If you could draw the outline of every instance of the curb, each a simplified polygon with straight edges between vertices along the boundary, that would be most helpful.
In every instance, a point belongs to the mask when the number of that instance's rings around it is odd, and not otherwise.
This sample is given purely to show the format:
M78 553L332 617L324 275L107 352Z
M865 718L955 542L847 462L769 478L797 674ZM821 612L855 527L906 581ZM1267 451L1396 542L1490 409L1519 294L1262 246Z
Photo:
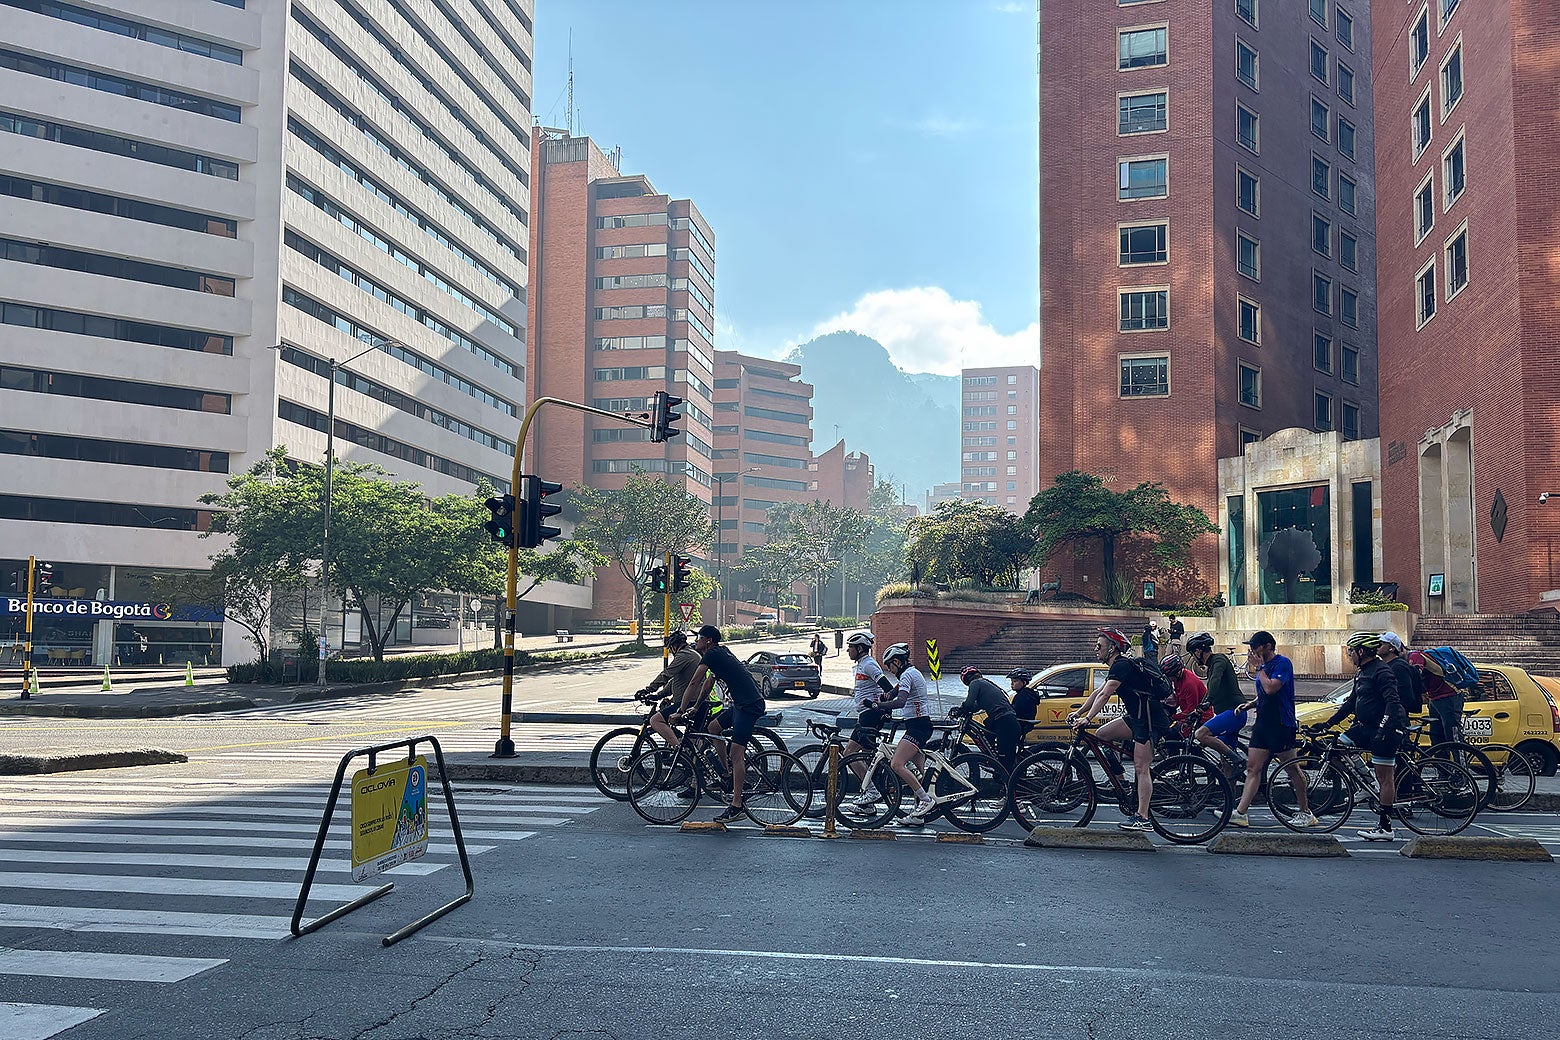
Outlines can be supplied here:
M682 823L679 828L680 832L687 833L713 833L724 834L728 832L727 826L722 823L711 821L704 822L698 821L688 821Z
M1553 862L1553 857L1538 840L1530 838L1460 836L1416 836L1400 850L1400 855L1411 858L1524 862Z
M937 832L936 843L974 845L985 845L984 836L979 833L950 832Z
M1036 827L1024 841L1025 847L1038 848L1064 848L1109 851L1153 852L1157 848L1142 832L1093 830L1081 828Z
M875 841L896 841L898 836L894 831L878 829L848 830L848 836L853 839Z
M451 780L485 780L539 784L576 785L592 785L593 781L588 765L578 766L551 764L528 764L513 760L494 760L490 762L449 762L447 758L445 776Z
M1345 858L1351 855L1333 834L1267 833L1234 832L1226 830L1216 836L1208 846L1209 853L1257 856L1276 856L1322 858Z
M257 708L256 702L245 698L231 700L170 704L123 705L57 704L22 702L0 703L0 716L23 716L77 718L153 718Z
M53 755L0 755L0 775L31 775L97 769L106 769L188 762L187 756L181 753L159 749L143 748L116 751Z

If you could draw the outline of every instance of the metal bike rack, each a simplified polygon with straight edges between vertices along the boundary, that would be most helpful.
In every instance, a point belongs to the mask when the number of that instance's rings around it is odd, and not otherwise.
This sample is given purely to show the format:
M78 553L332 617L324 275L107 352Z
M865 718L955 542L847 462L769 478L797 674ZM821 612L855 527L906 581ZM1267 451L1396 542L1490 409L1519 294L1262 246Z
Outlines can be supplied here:
M394 887L394 882L388 882L306 923L301 922L348 765L353 759L367 755L370 776L378 768L377 759L379 753L405 747L409 764L415 760L415 748L420 743L430 743L433 748L465 884L463 895L382 939L382 946L391 946L472 899L474 882L439 741L432 734L349 751L340 761L290 923L291 934L296 937L308 934L341 917L389 893Z

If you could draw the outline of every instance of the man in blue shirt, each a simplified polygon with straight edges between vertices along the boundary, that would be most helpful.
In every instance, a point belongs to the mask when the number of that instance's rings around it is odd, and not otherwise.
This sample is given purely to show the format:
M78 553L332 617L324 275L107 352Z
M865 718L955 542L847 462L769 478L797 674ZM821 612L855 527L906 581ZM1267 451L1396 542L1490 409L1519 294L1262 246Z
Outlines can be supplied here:
M1315 826L1318 822L1309 809L1304 775L1296 762L1298 725L1295 710L1295 683L1292 662L1276 652L1275 636L1266 631L1258 631L1247 642L1246 676L1255 680L1255 696L1241 706L1241 710L1256 709L1256 719L1252 729L1244 789L1231 821L1237 826L1249 827L1248 811L1260 788L1268 762L1275 758L1286 765L1297 796L1299 812L1290 823L1300 826Z

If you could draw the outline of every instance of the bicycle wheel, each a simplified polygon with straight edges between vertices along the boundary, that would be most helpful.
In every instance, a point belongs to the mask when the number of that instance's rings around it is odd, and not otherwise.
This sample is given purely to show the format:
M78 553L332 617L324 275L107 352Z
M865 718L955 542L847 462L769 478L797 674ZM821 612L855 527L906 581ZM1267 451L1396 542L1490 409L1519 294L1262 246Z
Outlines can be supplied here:
M802 818L810 805L812 790L811 778L794 756L784 752L769 751L745 756L743 803L750 819L763 826L789 826Z
M1150 805L1150 821L1156 832L1175 844L1196 844L1207 841L1220 832L1228 822L1236 801L1233 790L1221 771L1201 755L1179 755L1155 764L1151 774L1153 787Z
M1011 813L1027 832L1039 827L1084 827L1092 818L1097 806L1097 794L1089 771L1065 751L1043 750L1028 754L1018 763L1010 785Z
M1482 748L1459 741L1444 741L1425 750L1423 757L1449 759L1464 767L1473 775L1481 790L1480 808L1486 807L1495 795L1500 783L1500 771Z
M649 731L634 727L625 727L609 731L598 741L591 752L590 767L593 782L599 791L608 798L619 801L628 801L628 773L630 765L654 743Z
M993 757L981 752L966 752L954 756L949 764L950 770L938 770L935 782L935 794L938 799L953 796L963 796L940 807L957 829L973 833L983 833L999 826L1007 819L1009 808L1009 776L1006 769Z
M1407 775L1399 774L1399 790L1411 793L1396 800L1397 815L1408 828L1418 834L1440 836L1457 834L1469 825L1479 810L1482 795L1478 782L1468 769L1448 759L1428 758L1407 766Z
M1275 762L1269 774L1267 784L1267 803L1272 813L1285 827L1304 833L1330 833L1340 828L1349 817L1355 804L1352 783L1343 769L1327 757L1302 756L1287 764ZM1300 812L1300 801L1291 772L1291 766L1299 768L1307 796L1309 808L1319 822L1315 827L1302 827L1292 821Z
M837 819L852 829L873 829L881 827L898 812L903 784L884 759L870 773L866 772L877 754L863 752L844 757L839 765L834 811ZM862 800L868 795L873 796L870 802Z
M699 802L702 785L689 750L685 747L674 751L666 748L656 748L641 754L629 766L627 778L628 800L638 815L651 824L666 825L679 823L691 815Z
M1531 798L1535 790L1537 774L1530 758L1509 745L1484 745L1480 749L1493 760L1497 760L1498 779L1495 791L1487 806L1490 810L1498 812L1513 812L1523 807Z
M824 815L827 786L827 744L814 742L802 746L792 753L810 778L813 794L805 814L808 818L819 819Z
M750 745L756 750L769 751L776 751L784 753L789 753L785 742L774 729L767 727L755 727Z

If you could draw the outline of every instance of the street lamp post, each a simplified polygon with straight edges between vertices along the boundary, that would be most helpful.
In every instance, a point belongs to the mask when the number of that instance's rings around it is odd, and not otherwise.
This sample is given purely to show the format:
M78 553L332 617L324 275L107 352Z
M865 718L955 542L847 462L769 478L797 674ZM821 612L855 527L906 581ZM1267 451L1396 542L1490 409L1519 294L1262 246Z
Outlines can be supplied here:
M717 625L725 625L726 589L726 574L723 547L723 508L724 500L723 487L725 482L729 481L740 484L739 477L757 471L757 466L744 470L727 476L715 475L716 491L717 525L715 546L718 576L717 589ZM737 512L740 518L740 507Z

